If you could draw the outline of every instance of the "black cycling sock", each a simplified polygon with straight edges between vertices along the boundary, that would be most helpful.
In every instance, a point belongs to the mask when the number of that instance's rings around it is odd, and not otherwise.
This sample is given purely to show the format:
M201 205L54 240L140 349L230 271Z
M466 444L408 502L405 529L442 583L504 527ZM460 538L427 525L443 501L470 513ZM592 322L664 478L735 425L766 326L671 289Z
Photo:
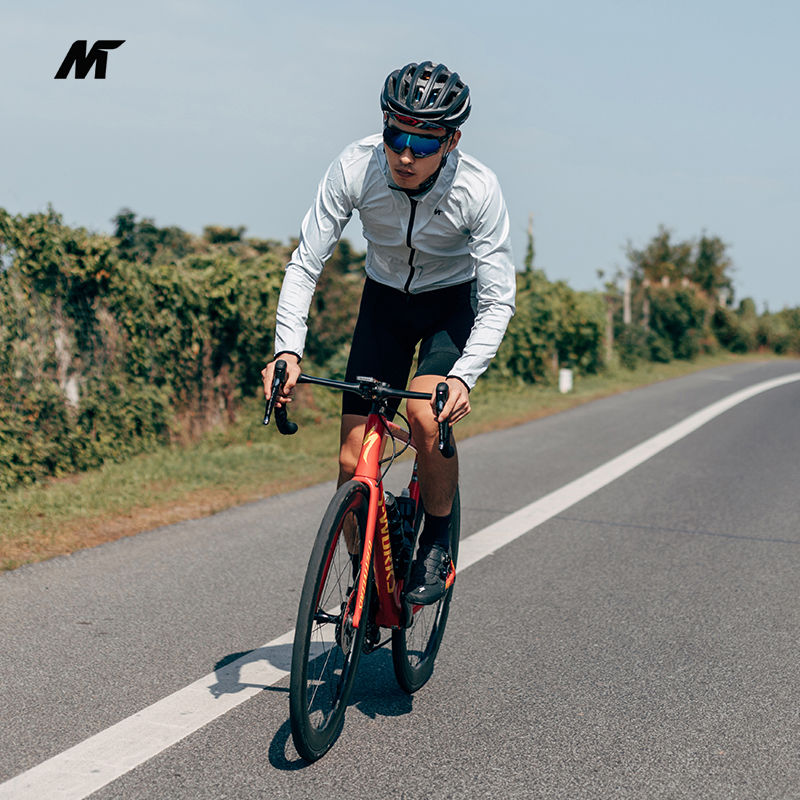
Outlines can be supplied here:
M420 543L427 546L438 545L449 553L450 549L450 536L449 527L451 514L442 517L434 516L425 511L424 525L420 537Z

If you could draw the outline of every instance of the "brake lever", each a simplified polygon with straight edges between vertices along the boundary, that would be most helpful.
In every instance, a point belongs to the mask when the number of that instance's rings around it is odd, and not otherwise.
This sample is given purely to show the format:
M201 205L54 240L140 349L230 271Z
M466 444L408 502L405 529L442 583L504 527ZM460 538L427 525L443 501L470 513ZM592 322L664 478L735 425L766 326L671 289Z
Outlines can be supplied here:
M286 378L286 372L287 366L285 360L278 360L275 365L270 397L266 402L265 412L263 421L263 425L268 425L274 409L276 426L281 434L288 435L294 434L298 429L297 424L289 420L285 406L275 406L277 394Z
M445 458L450 458L454 455L455 450L451 442L451 425L446 421L441 421L438 423L439 429L439 437L438 448ZM435 395L435 405L437 418L441 414L447 401L449 393L449 388L446 383L442 382L437 385Z

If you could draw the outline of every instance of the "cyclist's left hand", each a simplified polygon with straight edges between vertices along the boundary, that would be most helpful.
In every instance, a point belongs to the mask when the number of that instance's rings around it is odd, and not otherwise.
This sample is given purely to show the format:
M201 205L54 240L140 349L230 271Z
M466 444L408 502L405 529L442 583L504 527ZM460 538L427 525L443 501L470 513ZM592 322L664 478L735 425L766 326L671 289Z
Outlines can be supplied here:
M451 426L469 414L471 410L469 399L469 391L464 383L457 378L447 378L446 381L449 391L448 399L441 415L441 420L448 421ZM431 404L435 413L435 390L431 399ZM441 421L438 416L435 421Z

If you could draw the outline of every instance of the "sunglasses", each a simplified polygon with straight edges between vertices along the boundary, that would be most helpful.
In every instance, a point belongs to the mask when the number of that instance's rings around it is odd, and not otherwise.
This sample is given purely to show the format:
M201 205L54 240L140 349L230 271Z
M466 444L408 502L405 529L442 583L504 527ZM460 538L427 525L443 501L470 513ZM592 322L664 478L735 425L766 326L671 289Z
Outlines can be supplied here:
M399 154L409 147L414 158L425 158L437 153L441 147L451 136L449 132L440 137L407 132L387 125L383 131L383 140L390 149Z

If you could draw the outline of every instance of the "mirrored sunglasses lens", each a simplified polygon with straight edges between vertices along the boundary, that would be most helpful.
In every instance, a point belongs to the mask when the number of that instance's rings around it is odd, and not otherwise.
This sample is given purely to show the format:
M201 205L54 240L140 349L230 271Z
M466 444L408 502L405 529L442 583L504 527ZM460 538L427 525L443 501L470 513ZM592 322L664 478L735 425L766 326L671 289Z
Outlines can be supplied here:
M383 135L384 141L394 152L401 153L407 148L411 148L412 154L416 157L426 157L432 155L440 149L441 144L437 139L433 138L420 136L389 127L385 127Z
M402 131L387 126L384 129L383 134L383 138L386 144L394 151L399 153L408 146L406 139L408 135Z
M422 137L411 135L411 145L412 153L418 157L427 157L437 152L441 148L441 143L437 139Z

